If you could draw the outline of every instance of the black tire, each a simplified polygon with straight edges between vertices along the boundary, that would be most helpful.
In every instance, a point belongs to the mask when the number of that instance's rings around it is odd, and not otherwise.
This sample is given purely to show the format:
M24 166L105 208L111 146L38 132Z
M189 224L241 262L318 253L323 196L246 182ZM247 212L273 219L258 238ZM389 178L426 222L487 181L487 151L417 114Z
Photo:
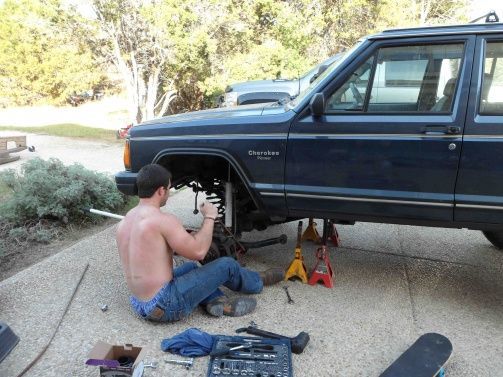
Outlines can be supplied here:
M483 231L484 236L499 250L503 250L503 231Z

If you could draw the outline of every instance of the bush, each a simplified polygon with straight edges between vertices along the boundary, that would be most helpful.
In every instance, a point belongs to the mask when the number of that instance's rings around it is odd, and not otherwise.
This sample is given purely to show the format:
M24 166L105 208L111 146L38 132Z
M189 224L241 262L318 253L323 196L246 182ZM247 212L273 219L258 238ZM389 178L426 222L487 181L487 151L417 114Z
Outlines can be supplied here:
M74 164L66 167L60 160L52 158L48 161L37 158L26 162L22 165L20 174L11 169L0 173L0 182L12 191L0 206L0 238L17 243L28 242L38 242L47 243L60 232L62 227L72 224L81 224L92 221L83 209L92 207L110 211L114 211L124 206L126 199L117 189L112 179L106 175L85 169L81 164Z

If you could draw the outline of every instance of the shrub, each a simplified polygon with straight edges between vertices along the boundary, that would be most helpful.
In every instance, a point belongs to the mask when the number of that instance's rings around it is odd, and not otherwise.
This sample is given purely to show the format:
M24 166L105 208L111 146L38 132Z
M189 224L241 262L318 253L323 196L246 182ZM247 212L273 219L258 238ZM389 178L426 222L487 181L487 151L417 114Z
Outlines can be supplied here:
M125 197L117 189L112 179L106 175L85 169L81 164L74 164L66 167L60 160L52 158L46 161L38 158L28 161L22 165L20 173L10 169L0 173L0 182L12 191L0 205L0 237L18 243L29 241L47 243L60 232L62 227L72 224L80 224L95 220L91 220L83 209L93 207L114 212L126 203Z

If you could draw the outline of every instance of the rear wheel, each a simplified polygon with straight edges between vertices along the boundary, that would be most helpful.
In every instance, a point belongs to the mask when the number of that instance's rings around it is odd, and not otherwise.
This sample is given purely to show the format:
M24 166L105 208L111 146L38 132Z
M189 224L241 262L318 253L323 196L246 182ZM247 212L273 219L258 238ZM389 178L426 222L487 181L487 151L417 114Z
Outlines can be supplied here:
M503 231L483 231L483 233L488 240L497 248L500 250L503 250Z

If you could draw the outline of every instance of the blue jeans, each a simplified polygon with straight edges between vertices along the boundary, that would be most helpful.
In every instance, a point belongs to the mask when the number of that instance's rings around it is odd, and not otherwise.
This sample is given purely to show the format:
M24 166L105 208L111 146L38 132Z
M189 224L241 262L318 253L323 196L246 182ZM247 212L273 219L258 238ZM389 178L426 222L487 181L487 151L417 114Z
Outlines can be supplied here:
M258 273L241 267L237 261L229 257L221 257L199 268L195 262L187 262L173 270L173 279L161 288L157 294L149 302L141 301L132 296L130 300L133 308L143 318L156 321L167 322L177 321L188 316L199 304L204 305L218 297L222 296L223 292L218 288L222 285L234 291L251 294L261 292L263 288L263 283Z

